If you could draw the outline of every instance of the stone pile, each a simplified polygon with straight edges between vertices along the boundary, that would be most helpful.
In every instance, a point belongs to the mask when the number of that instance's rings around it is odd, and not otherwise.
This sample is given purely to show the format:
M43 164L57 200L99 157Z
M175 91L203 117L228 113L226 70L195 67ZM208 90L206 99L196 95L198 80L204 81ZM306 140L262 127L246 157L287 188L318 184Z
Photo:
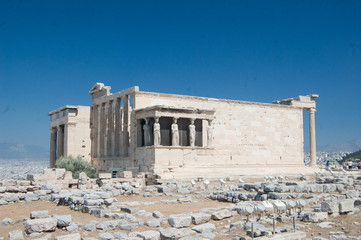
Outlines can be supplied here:
M294 199L302 197L305 194L316 193L314 194L331 193L343 195L346 198L355 198L360 197L361 183L361 179L355 178L352 176L343 178L323 177L319 177L314 181L288 181L282 182L278 181L250 183L240 183L237 188L233 188L232 191L224 191L223 189L219 191L214 191L210 196L211 199L236 203L242 201L260 201L272 199Z
M24 180L18 181L20 180L4 180L0 182L0 205L5 205L11 203L15 203L21 201L29 202L34 201L47 199L53 193L60 191L60 189L55 187L51 184L37 185L33 185L33 183L29 181Z
M330 215L335 218L342 214L356 214L360 209L361 201L359 188L360 178L355 176L342 178L326 177L319 177L313 182L306 175L294 180L282 178L268 178L265 182L248 183L243 181L236 185L232 180L214 181L197 181L185 182L177 181L165 182L159 185L143 186L144 178L137 180L126 173L120 178L111 178L106 174L101 174L99 179L95 182L85 176L80 177L78 185L79 189L62 189L49 184L39 186L39 191L45 191L47 196L42 199L49 199L56 204L69 206L73 210L79 211L98 217L97 221L92 221L82 224L73 221L70 215L49 215L47 211L32 212L29 219L24 219L24 230L19 232L14 231L9 234L9 239L22 239L14 237L20 235L24 237L47 239L83 239L87 240L100 239L180 239L184 240L207 239L238 239L242 236L248 235L248 239L252 236L260 239L271 236L274 232L284 239L300 239L306 237L306 233L297 231L301 229L307 230L313 224L319 224L323 229L332 226ZM179 209L183 207L183 203L201 203L210 200L206 198L224 201L233 203L221 203L225 206L214 208L199 208L194 212L187 212L186 207L183 212L166 216L155 208L149 212L144 210L140 207L161 203L169 204L170 208ZM116 196L135 195L143 196L144 200L128 202L118 202ZM340 236L350 237L346 232L329 234L333 238ZM7 218L2 220L3 225L15 224L11 219ZM62 232L63 236L54 237L50 231ZM288 194L288 198L274 197L275 194ZM155 197L167 196L167 198L154 201ZM282 226L276 225L282 222Z
M71 215L54 215L50 216L47 210L41 211L34 211L30 213L30 218L24 220L24 225L25 231L16 230L9 233L9 239L24 239L24 233L31 238L36 238L40 237L43 233L50 232L54 232L57 228L62 229L69 229L72 225L72 219Z
M33 185L41 185L50 183L60 188L66 188L75 186L76 187L78 183L78 179L73 179L72 174L72 172L59 168L46 168L48 169L44 169L44 173L42 174L31 174L27 175L27 180L32 182Z

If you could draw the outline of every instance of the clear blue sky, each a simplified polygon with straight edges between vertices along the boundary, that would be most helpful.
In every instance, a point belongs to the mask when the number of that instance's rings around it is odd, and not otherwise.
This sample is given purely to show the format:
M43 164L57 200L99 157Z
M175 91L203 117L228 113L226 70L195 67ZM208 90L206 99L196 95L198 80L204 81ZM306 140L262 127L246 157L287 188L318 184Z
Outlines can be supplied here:
M272 103L276 100L314 93L319 94L316 116L316 132L318 144L326 144L352 139L361 139L361 1L252 1L50 1L30 0L10 1L2 0L0 4L0 142L9 142L38 145L48 147L50 134L48 112L67 104L76 105L91 105L91 98L87 93L97 81L112 86L112 93L136 85L140 86L140 90Z

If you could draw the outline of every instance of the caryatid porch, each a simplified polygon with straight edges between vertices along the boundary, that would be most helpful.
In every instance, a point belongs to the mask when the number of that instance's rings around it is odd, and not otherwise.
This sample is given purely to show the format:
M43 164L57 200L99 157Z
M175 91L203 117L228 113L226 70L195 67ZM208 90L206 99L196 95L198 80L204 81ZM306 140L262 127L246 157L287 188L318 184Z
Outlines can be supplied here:
M137 147L149 146L188 147L212 147L213 131L213 127L212 125L214 110L186 108L180 108L164 106L158 106L160 105L147 108L136 110L137 130Z

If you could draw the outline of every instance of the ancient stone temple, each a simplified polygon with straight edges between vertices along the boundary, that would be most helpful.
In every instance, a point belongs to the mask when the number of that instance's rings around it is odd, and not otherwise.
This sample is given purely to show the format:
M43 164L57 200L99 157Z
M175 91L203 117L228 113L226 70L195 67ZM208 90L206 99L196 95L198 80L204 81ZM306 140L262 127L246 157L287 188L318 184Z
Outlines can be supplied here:
M50 129L51 133L50 144L50 167L55 167L56 160L62 156L67 156L71 155L75 157L79 155L90 162L91 157L90 154L91 145L90 136L90 107L86 106L71 106L67 105L48 113L50 117Z
M86 148L89 152L92 162L100 172L110 172L114 173L126 170L136 172L151 172L165 178L217 177L235 175L280 174L313 171L316 164L315 120L314 114L316 107L315 99L319 95L311 95L278 101L271 104L179 95L148 92L139 91L139 87L134 87L115 93L110 93L110 87L98 82L89 92L92 97L92 105L89 116L89 120L91 148ZM304 163L303 142L303 110L309 111L310 135L311 167L306 167ZM52 158L67 154L62 148L57 147L54 154L55 138L52 132L51 146ZM65 139L62 134L58 134L58 139ZM58 110L48 113L51 117Z

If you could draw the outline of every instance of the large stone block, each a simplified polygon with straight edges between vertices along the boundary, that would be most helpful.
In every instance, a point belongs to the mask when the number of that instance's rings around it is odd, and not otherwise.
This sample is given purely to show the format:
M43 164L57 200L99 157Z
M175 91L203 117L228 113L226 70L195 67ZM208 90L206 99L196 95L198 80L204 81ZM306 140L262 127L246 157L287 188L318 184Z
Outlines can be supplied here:
M39 219L30 219L25 222L25 231L29 234L33 233L34 232L46 232L55 231L57 224L57 219L55 218L43 218Z
M330 214L337 213L339 212L339 203L335 201L330 201L328 202L322 202L321 205L321 210L322 212L326 212Z
M70 215L53 215L51 216L57 219L57 227L59 227L60 228L69 226L72 222L72 216Z
M11 194L5 194L4 196L4 200L7 202L18 202L19 200L19 195L17 193L13 193Z
M337 188L337 185L335 184L324 184L323 187L323 192L325 193L336 192Z
M212 213L211 218L214 220L220 220L231 217L232 215L232 211L231 211L227 209L223 209L223 210L216 211Z
M192 219L192 223L196 225L207 223L211 218L211 215L206 213L196 213L191 215Z
M5 218L1 221L1 225L7 225L14 224L14 221L10 218Z
M146 231L138 233L137 236L140 237L145 240L160 240L160 232L152 230L148 230L150 231Z
M39 196L38 196L35 194L31 192L29 192L25 194L24 199L26 202L36 201L39 200Z
M184 229L171 228L167 228L165 229L160 229L161 239L164 240L172 240L179 239L183 237L191 236L196 234L196 232L191 230L191 229L186 228Z
M204 223L206 224L199 225L192 228L192 230L197 231L195 232L202 233L213 232L215 229L215 225L211 223Z
M111 177L111 173L99 173L98 176L100 179L110 179Z
M352 199L346 199L344 200L340 200L339 203L339 212L342 213L352 212L354 209L354 200Z
M159 227L161 223L160 224L160 220L156 219L149 219L145 221L145 225L150 227L155 228Z
M326 212L304 212L301 218L302 221L306 222L310 222L314 223L323 222L327 220L328 218L328 213Z
M47 210L44 210L40 211L32 211L30 214L30 218L33 219L45 218L49 218L50 217L48 212Z
M9 232L8 236L9 238L9 240L22 240L24 239L23 232L24 231L19 230L16 230Z
M104 233L102 233L98 234L97 238L103 240L110 240L114 239L114 235L108 232Z
M106 221L99 223L96 227L97 229L106 231L115 230L117 228L118 224L118 222L114 220L109 220L111 221Z
M55 237L55 240L80 240L81 238L81 237L79 233L72 233L74 234L69 234Z
M185 214L179 214L177 215L170 215L168 219L169 224L173 227L178 228L189 227L191 223L192 220L191 215Z
M120 173L120 177L123 178L129 179L132 178L132 172L130 171L124 171Z

